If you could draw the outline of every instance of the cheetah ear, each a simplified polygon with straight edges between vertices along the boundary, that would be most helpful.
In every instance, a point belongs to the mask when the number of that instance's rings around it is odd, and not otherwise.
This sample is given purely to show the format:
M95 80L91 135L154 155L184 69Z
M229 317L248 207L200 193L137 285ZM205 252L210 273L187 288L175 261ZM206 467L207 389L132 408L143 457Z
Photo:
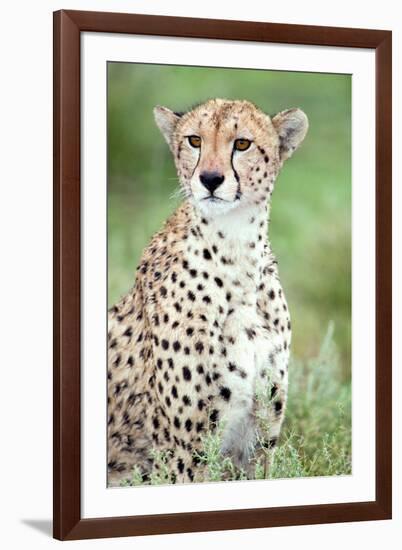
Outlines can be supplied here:
M294 152L299 146L306 136L309 124L306 114L300 109L295 108L280 112L272 118L272 122L279 137L280 142L279 147L280 159L283 161L291 157Z
M153 111L156 123L161 132L169 146L172 150L172 140L173 134L177 124L182 114L176 113L165 107L160 106L156 106Z

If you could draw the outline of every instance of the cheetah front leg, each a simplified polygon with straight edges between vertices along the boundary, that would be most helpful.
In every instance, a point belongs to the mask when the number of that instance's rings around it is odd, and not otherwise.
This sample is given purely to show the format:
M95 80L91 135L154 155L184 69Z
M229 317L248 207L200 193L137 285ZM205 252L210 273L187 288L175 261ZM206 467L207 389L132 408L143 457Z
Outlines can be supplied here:
M288 368L291 337L291 327L289 311L278 273L276 262L271 257L264 269L257 302L257 309L262 329L262 342L258 349L257 364L257 375L255 409L257 425L257 446L260 450L256 454L258 459L263 459L266 478L269 474L269 468L280 435L285 413L288 391Z
M226 355L225 360L226 372L225 376L227 385L231 390L231 396L223 420L223 428L221 448L222 454L230 457L234 465L245 472L249 478L253 476L253 468L251 462L257 438L254 406L257 369L256 360L257 333L255 329L255 312L251 309L240 308L237 312L232 313L225 323L225 333Z

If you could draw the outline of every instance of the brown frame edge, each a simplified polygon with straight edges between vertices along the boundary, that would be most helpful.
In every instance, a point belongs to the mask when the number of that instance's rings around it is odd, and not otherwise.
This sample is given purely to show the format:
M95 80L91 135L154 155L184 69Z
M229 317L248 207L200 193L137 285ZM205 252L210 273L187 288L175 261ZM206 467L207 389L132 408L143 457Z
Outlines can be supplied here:
M54 537L61 540L205 531L340 522L390 519L392 515L392 418L391 413L392 365L391 358L392 288L391 258L392 250L391 186L392 168L392 33L388 31L171 17L99 12L62 11L54 12L54 385ZM376 50L376 500L371 502L207 512L87 519L81 519L80 491L81 483L80 460L80 159L80 33L85 31L121 33L334 46L345 47L372 48Z

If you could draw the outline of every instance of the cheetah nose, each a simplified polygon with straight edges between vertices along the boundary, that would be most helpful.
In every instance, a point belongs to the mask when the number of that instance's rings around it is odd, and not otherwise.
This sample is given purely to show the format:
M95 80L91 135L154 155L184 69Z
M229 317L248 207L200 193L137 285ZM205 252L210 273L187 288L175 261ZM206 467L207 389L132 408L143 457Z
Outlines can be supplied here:
M211 194L223 183L224 179L224 175L222 175L217 172L206 172L206 171L201 173L199 177L201 182L204 186Z

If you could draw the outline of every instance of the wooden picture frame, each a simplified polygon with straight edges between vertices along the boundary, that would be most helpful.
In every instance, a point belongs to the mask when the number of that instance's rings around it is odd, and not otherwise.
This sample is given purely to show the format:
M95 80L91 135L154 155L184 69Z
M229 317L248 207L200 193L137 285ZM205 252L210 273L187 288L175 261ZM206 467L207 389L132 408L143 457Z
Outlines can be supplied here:
M392 36L390 31L338 28L250 22L62 10L54 13L54 407L54 537L61 540L234 529L354 521L391 519L392 494L391 429L391 324L392 315L391 260L392 241L391 232L391 94ZM81 235L80 220L80 37L82 32L122 33L146 35L246 41L375 49L376 63L376 365L376 501L268 508L89 519L82 519L80 498L81 486L80 457L81 420L80 397Z

